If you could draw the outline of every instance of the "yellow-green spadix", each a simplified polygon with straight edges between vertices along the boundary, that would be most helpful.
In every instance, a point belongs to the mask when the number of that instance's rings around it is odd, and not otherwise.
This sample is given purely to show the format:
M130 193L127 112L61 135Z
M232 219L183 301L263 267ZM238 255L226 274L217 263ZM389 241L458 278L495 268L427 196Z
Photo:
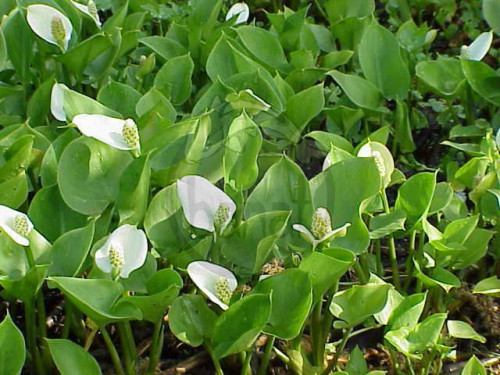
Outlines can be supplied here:
M0 230L3 232L16 243L22 246L29 246L29 241L28 236L34 226L26 214L23 213L6 206L0 204Z

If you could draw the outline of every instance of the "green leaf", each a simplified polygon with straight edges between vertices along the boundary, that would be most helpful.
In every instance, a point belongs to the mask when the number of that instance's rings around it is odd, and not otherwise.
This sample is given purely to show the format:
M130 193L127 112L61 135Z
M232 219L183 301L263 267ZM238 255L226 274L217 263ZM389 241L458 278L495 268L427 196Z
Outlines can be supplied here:
M405 211L407 216L407 230L411 230L419 223L421 219L426 217L430 208L436 185L436 175L432 173L423 173L423 172L415 175L410 178L400 187L395 205L396 209Z
M364 74L367 79L378 87L384 96L388 99L398 98L405 99L410 87L410 75L406 64L401 56L399 43L396 37L388 30L379 24L374 24L366 29L359 46L359 60Z
M474 293L489 295L493 296L494 297L500 297L500 280L497 276L493 276L482 280L474 287L473 292Z
M142 319L142 313L138 308L129 303L118 303L123 296L124 288L120 283L111 280L99 279L83 279L67 277L54 277L47 279L56 285L70 300L81 312L88 316L99 325L103 325L113 322L131 320L138 320Z
M290 218L290 223L301 223L309 227L312 218L313 210L309 184L300 167L287 157L282 157L280 161L275 164L268 170L263 178L248 197L245 208L245 216L247 219L260 213L275 211L292 211ZM283 237L283 244L290 242L301 244L302 242L299 235L290 227L286 228Z
M137 225L141 224L146 212L148 205L151 170L149 164L149 153L132 161L124 171L121 177L118 199L116 204L120 218L120 225L127 224Z
M79 274L84 263L91 248L94 235L95 220L92 220L88 225L82 228L66 232L55 241L52 247L50 254L52 263L49 272L49 276L64 276L73 277Z
M251 347L265 326L271 313L271 303L268 295L262 295L254 294L244 298L231 305L218 319L214 327L212 340L213 354L214 358L222 358L232 354L244 351Z
M369 81L361 77L349 74L345 74L338 71L331 71L326 74L331 76L342 89L353 103L362 108L376 111L381 109L383 102L383 98L377 87Z
M311 280L314 294L314 300L316 301L320 300L321 296L335 284L350 268L355 261L356 257L351 251L340 248L331 248L327 249L324 249L323 252L313 252L303 259L299 266L299 269L308 273Z
M364 375L368 373L368 367L365 359L364 358L363 353L357 345L351 352L349 356L349 362L346 367L346 370L349 375Z
M406 218L406 213L401 210L396 210L389 213L380 214L376 216L370 220L370 239L379 239L384 237L399 230L404 230L404 226Z
M416 66L416 75L421 80L439 95L450 99L456 96L464 86L465 80L460 61L450 58L440 57L434 61L421 61Z
M26 355L25 343L23 335L13 322L8 311L6 316L0 325L0 374L20 374L24 364Z
M194 295L184 294L174 300L169 311L169 324L173 334L181 341L193 347L197 347L203 344L203 342L212 337L213 330L217 320L217 316L207 305L204 298L199 295Z
M340 329L341 328L353 327L361 323L371 316L377 313L383 309L387 301L389 289L391 288L391 284L376 284L356 285L346 290L336 293L329 307L330 312L340 320L334 322L334 328Z
M369 232L361 218L361 214L369 199L378 193L381 185L379 173L373 158L354 158L338 162L316 176L310 182L314 206L327 208L332 218L334 229L348 223L352 224L347 230L346 236L334 238L330 246L341 247L350 250L357 254L363 253L369 245ZM308 225L309 221L303 222L298 222Z
M288 223L290 216L290 212L284 211L273 211L255 215L241 224L230 236L222 238L221 247L222 254L229 260L252 274L260 274L262 267L268 259L276 243L283 233Z
M497 29L494 31L498 34L500 31L500 20L498 16L500 13L500 3L496 0L483 0L482 4L484 17L492 29Z
M449 205L452 199L453 195L453 190L450 184L445 182L436 183L436 187L434 193L429 210L429 215L442 211Z
M461 375L487 375L487 373L484 367L481 362L477 359L477 357L473 355L469 360L461 373Z
M343 19L350 18L360 18L366 16L371 15L375 9L375 2L372 0L360 0L356 1L344 0L328 0L326 3L326 10L331 24L338 22Z
M66 204L75 211L87 215L97 216L101 214L111 202L115 202L118 197L120 177L132 158L129 152L116 149L110 146L93 139L82 136L69 144L62 153L58 168L58 182L61 194Z
M425 307L427 293L418 293L405 297L392 313L387 324L390 331L391 330L395 330L401 328L406 328L412 330L416 327Z
M287 107L284 115L294 124L297 129L297 133L300 134L311 120L317 116L323 109L325 102L324 103L323 85L319 84L302 91L287 99Z
M108 116L117 118L121 118L121 115L117 112L113 110L108 108L97 101L91 98L72 90L66 88L63 89L64 95L64 103L63 101L64 110L68 119L70 120L77 115L82 114L100 114Z
M354 149L351 143L346 139L336 134L326 132L322 131L313 131L305 135L305 137L309 137L315 140L318 144L320 149L325 152L329 152L332 146L339 149L347 152L348 153L353 153Z
M265 64L275 69L282 71L286 71L288 67L288 63L281 45L274 35L270 32L264 29L253 26L241 26L235 29L244 46L250 51L252 55Z
M30 28L25 19L20 9L15 9L6 19L2 21L2 29L8 55L11 62L15 69L17 74L22 81L28 82L30 74L30 65L33 55L33 35Z
M224 163L224 177L225 183L239 190L245 190L253 186L258 175L258 168L257 159L262 143L262 136L259 128L245 112L244 112L232 122L226 139L223 163Z
M163 316L178 294L183 285L182 279L177 272L171 269L162 269L154 274L146 283L148 295L141 295L125 296L119 303L130 303L139 308L142 312L144 319L153 323L157 323Z
M156 115L160 116L168 120L173 123L175 121L177 114L175 109L169 100L159 91L153 86L137 103L135 110L138 116L142 118L142 117L146 116L152 117Z
M52 88L55 82L53 78L50 78L38 87L28 102L27 115L29 119L29 124L32 126L41 126L46 125L47 117L49 113L50 109L51 93Z
M191 77L193 73L194 64L189 54L186 55L175 57L168 60L157 73L153 85L167 97L169 98L174 105L181 105L190 97L192 88Z
M96 359L80 346L69 340L63 339L47 339L50 352L58 370L63 375L100 375L101 371Z
M473 89L475 91L486 100L500 107L500 76L493 69L483 62L464 59L461 59L462 68L465 76L468 82Z
M171 38L159 36L150 36L139 39L139 42L147 46L154 52L166 60L172 59L172 58L184 55L188 52L184 46Z
M134 118L136 115L135 109L138 102L141 98L141 93L130 86L118 82L112 81L100 89L97 98L97 100L109 108L120 113L125 118Z
M457 320L448 320L447 325L448 331L451 336L455 338L466 339L470 339L478 341L482 343L486 343L487 339L483 336L477 333L471 325L465 322Z
M309 314L312 303L312 285L308 273L297 269L290 269L283 272L264 279L259 282L252 292L259 294L269 294L271 299L271 314L264 331L277 337L284 340L291 340L301 333L302 328Z

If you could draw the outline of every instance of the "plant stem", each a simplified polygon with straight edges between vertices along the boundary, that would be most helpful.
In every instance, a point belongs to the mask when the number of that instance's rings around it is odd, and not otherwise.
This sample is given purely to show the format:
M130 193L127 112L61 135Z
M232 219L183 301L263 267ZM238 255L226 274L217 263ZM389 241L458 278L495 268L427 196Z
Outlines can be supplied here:
M251 360L253 352L253 345L252 348L246 351L245 354L244 360L242 364L241 375L252 375L251 364Z
M406 370L408 370L410 375L415 375L415 372L412 365L411 361L409 357L405 356L406 360L406 362L408 369Z
M321 323L322 319L321 315L322 305L322 295L314 305L311 320L311 335L312 339L313 359L313 363L317 366L321 366L324 360L321 356L322 351L320 349L322 345L322 328Z
M135 375L135 362L133 357L133 353L132 353L130 340L127 332L126 325L123 321L117 324L119 336L120 338L125 365L125 370L128 375Z
M413 230L411 234L409 248L408 257L406 262L406 266L407 278L405 281L404 287L402 287L406 290L409 286L411 281L411 277L413 272L413 258L415 251L416 234L417 234L416 230Z
M158 364L161 353L162 352L164 335L163 334L164 330L163 321L163 317L161 317L159 321L155 324L152 341L152 345L150 350L150 354L148 370L147 375L154 375Z
M98 327L93 327L95 328L92 328L90 333L85 342L84 349L86 351L88 351L90 348L92 344L96 334L99 329Z
M218 359L213 356L213 354L211 354L212 361L217 375L224 375L224 373L220 365L220 363Z
M354 270L361 284L365 284L368 282L368 278L366 274L364 272L359 262L359 257L358 259L353 265Z
M455 125L459 125L460 123L458 116L454 108L452 103L450 101L446 100L447 105L450 113L452 117L454 122L455 122Z
M263 356L259 367L257 375L265 375L269 364L271 355L275 340L275 336L268 336L268 338Z
M73 306L71 302L70 302L68 298L65 298L65 320L63 330L61 336L62 339L66 339L70 336L69 335L71 324L73 317Z
M397 255L395 245L394 237L392 233L388 235L389 252L392 271L393 281L396 290L400 290L401 288L399 272L399 267L397 259ZM387 197L385 190L381 194L385 212L390 214L390 209Z
M106 326L100 326L99 329L101 332L102 336L104 340L116 371L117 375L125 375L125 374L124 370L120 361L120 358L116 349L116 348L113 343L110 336L105 327Z
M326 12L324 10L319 2L319 0L314 0L314 3L317 9L321 14L324 19L328 21L328 16Z
M331 371L335 369L339 359L343 352L346 344L349 338L352 331L352 327L350 328L345 330L344 333L343 338L338 348L336 348L336 351L334 359L330 362L326 369L322 372L322 375L328 375Z
M33 300L24 300L25 314L25 319L28 347L31 354L32 360L32 374L45 374L45 371L37 345L36 332L36 317Z

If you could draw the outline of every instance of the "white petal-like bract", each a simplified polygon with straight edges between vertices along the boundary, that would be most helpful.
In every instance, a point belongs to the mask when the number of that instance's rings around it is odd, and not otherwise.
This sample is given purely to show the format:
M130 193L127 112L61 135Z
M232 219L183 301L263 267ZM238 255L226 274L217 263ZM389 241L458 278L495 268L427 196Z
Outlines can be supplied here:
M67 120L66 114L64 110L64 90L68 88L63 84L55 83L52 89L51 94L51 102L50 106L52 115L58 120L62 122L66 122Z
M64 53L67 50L73 29L71 22L62 12L54 8L44 4L34 4L27 7L27 21L33 32L46 41L52 44L60 46ZM60 41L54 34L60 34Z
M26 214L23 213L6 206L0 205L0 230L2 231L15 242L22 246L29 246L29 240L27 236L34 226ZM21 226L22 230L19 230Z
M230 292L233 293L237 286L237 282L236 278L232 272L218 265L204 261L196 261L189 264L187 270L190 277L199 289L213 302L220 306L225 311L229 306L217 296L216 286L218 281L222 279L226 280Z
M470 60L480 61L485 57L489 50L491 46L493 39L493 32L492 31L488 32L481 33L469 46L463 46L461 52L461 57Z
M247 22L247 19L248 21L250 15L250 11L248 5L245 3L235 3L229 10L226 16L226 21L228 21L237 16L235 23L235 25Z
M76 1L71 0L71 3L79 10L83 13L90 17L96 24L99 28L102 25L97 12L97 9L94 2L91 0L89 0L88 5L85 5L80 3Z
M215 220L216 214L219 208L223 207L227 208L226 216L224 222L219 224L222 231L230 221L236 209L236 205L229 196L206 179L200 176L191 175L184 177L177 181L177 191L186 219L192 226L212 232L215 230Z

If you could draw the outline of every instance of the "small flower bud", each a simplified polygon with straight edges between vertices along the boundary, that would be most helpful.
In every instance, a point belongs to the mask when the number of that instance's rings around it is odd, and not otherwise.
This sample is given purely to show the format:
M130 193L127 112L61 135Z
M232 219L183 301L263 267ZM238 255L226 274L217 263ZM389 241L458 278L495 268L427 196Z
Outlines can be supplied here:
M231 298L232 294L232 292L229 286L228 278L224 277L219 277L216 282L215 285L215 293L216 297L220 299L223 303L228 304Z
M109 251L109 260L113 270L113 274L119 274L124 263L125 262L123 249L120 245L116 244L110 246Z
M59 47L63 50L65 50L65 44L66 32L63 23L62 19L56 16L52 18L51 23L51 32L54 39Z
M25 237L29 234L30 230L28 221L25 215L19 214L14 219L13 227L14 227L15 232L24 237Z
M122 135L128 146L132 148L134 150L140 150L139 134L137 126L133 120L129 119L125 121L122 131Z
M328 213L327 209L323 208L317 208L313 215L312 222L312 232L317 239L320 239L330 232L332 231L331 218L329 213Z
M144 77L150 73L154 70L156 63L155 53L152 53L148 56L142 55L140 58L139 63L139 67L137 71L137 77L142 78Z
M224 203L221 203L218 207L215 213L214 218L214 223L215 227L219 227L219 228L228 220L229 216L229 208L228 204Z
M382 155L379 151L374 151L372 152L372 156L373 156L378 170L381 177L385 177L386 175L386 169Z

